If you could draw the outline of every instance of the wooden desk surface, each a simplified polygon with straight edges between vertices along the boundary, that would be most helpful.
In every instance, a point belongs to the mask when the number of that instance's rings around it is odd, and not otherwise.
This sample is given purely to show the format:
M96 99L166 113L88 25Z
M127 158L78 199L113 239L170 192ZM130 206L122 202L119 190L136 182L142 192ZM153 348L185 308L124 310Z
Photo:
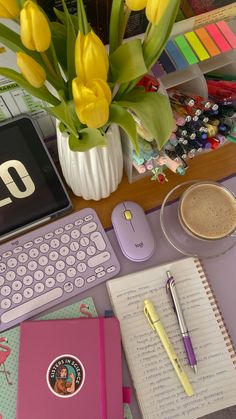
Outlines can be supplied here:
M91 207L95 209L102 223L105 228L111 226L111 214L112 210L116 204L124 200L131 200L138 203L146 210L153 208L161 204L166 194L176 185L192 179L205 179L218 180L228 176L236 172L236 144L230 143L215 151L203 153L196 157L190 161L188 170L184 176L177 175L168 170L166 173L169 181L162 185L157 182L151 181L149 176L130 184L124 174L122 181L118 187L118 189L107 198L96 201L91 200L87 201L77 197L70 193L71 198L74 206L74 210L78 210L87 207Z

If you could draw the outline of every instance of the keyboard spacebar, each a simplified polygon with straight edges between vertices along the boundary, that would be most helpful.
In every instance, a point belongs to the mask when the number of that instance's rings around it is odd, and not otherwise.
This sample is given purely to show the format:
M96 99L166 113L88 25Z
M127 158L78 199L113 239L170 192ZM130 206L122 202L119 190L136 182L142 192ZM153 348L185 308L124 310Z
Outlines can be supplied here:
M24 315L34 310L39 308L44 305L60 297L63 293L62 289L60 288L54 288L54 289L48 292L34 298L6 312L1 316L1 320L3 323L7 323L16 319L19 317Z

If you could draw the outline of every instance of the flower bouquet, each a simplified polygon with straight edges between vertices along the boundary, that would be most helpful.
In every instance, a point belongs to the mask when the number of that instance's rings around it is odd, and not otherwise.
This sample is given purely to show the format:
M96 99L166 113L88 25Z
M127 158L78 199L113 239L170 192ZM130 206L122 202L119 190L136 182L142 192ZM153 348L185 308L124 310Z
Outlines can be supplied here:
M16 61L19 71L0 66L0 74L14 81L31 94L48 103L46 111L57 119L59 129L68 139L69 148L74 152L84 152L98 146L107 146L107 131L111 125L118 125L125 131L138 154L138 147L136 123L133 115L137 116L148 130L160 149L168 139L172 129L172 112L168 100L164 95L154 92L146 92L142 86L137 85L141 78L149 71L160 55L168 39L179 8L179 0L114 0L112 4L109 29L109 46L105 47L90 25L87 18L82 0L77 0L77 15L69 14L64 0L62 0L63 11L54 9L58 22L50 22L44 12L34 0L0 0L0 17L14 20L18 26L18 30L14 31L7 25L0 23L0 42L16 53ZM124 34L131 10L144 9L149 22L145 34L140 38L124 40Z

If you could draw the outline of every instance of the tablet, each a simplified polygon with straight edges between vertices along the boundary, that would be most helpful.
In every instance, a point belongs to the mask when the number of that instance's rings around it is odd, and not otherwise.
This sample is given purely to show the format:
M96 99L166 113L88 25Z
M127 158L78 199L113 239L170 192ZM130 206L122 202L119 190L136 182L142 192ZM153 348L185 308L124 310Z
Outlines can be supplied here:
M21 115L21 116L8 120L0 124L0 241L5 240L15 235L63 214L72 208L70 199L33 120L27 115Z

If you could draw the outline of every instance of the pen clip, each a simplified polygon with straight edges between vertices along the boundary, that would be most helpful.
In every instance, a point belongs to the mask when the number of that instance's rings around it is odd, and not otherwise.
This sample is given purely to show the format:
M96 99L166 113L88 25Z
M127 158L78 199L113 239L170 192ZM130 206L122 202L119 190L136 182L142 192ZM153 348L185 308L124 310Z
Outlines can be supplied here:
M144 307L144 313L152 329L155 330L155 328L149 312L147 308L148 307Z
M168 295L172 305L174 311L176 314L176 309L174 301L172 292L172 288L174 285L174 280L173 276L169 276L171 277L168 277L166 284L166 291Z

